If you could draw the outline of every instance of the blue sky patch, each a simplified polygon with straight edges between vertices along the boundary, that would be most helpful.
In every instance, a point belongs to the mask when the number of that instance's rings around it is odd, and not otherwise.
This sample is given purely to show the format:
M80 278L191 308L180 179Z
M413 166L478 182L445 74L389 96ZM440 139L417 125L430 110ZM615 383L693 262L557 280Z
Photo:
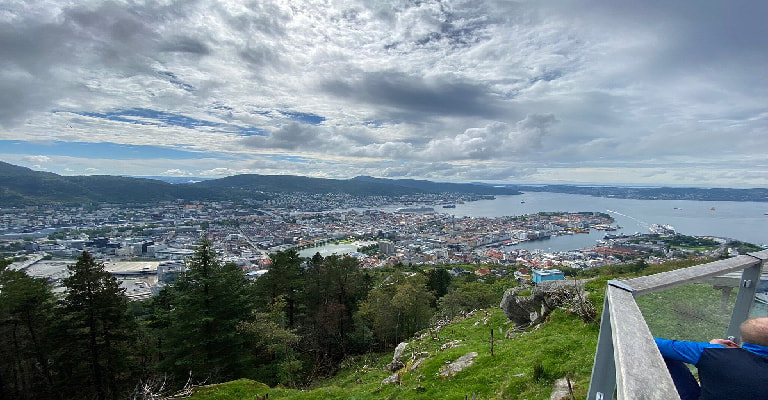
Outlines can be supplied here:
M176 75L171 72L167 71L162 71L158 74L168 77L170 83L188 92L194 91L194 87L186 83L179 79Z
M294 112L286 111L280 111L280 113L286 116L295 121L301 122L306 124L317 125L321 124L327 119L324 117L309 113Z
M369 121L364 121L363 124L368 127L371 128L379 128L383 126L385 122L384 120L371 120Z
M56 142L43 144L23 141L0 140L0 146L4 153L17 154L29 154L51 156L66 156L84 158L132 159L197 159L209 157L211 154L199 153L156 146L138 145L129 145L110 143L66 142Z
M234 133L240 136L263 136L267 134L263 129L247 126L240 126L215 122L193 118L178 114L143 108L128 109L102 113L94 112L75 112L75 114L94 118L98 118L146 126L176 126L191 129L195 129L199 127L213 128L217 128L215 131L223 133Z
M166 126L178 126L192 128L201 126L210 127L222 126L222 124L212 122L188 117L178 114L142 108L134 108L105 113L87 112L81 112L75 114L91 117L143 125ZM155 122L147 120L154 120Z

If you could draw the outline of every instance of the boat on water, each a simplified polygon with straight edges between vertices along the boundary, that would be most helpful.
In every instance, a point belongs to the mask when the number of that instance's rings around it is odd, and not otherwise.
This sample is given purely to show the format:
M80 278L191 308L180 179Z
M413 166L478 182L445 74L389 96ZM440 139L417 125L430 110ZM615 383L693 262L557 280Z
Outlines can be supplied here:
M614 231L619 229L621 227L617 226L613 226L608 224L598 224L591 227L597 230L608 231Z
M456 205L454 204L446 204L442 205L442 208L456 208Z
M674 235L677 233L676 232L675 228L670 225L666 224L662 225L658 224L653 224L649 226L649 228L650 232L655 234L666 235Z
M435 211L433 207L402 207L404 208L399 208L394 211L397 213L434 213Z

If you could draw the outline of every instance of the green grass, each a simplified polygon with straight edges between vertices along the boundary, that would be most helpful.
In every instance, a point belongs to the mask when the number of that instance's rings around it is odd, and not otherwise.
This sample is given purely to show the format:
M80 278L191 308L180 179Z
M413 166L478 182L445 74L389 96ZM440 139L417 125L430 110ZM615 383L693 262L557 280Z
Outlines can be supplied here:
M567 375L571 377L577 399L586 397L599 327L595 324L585 324L577 317L560 310L554 312L546 323L529 332L515 333L511 339L504 339L504 333L512 327L500 308L477 312L472 316L445 327L436 341L428 336L422 340L412 340L405 352L405 358L410 358L412 352L426 352L431 354L414 372L403 372L400 384L380 384L383 380L392 374L383 368L391 359L391 353L376 356L368 355L346 362L340 373L315 388L302 390L279 388L268 388L269 399L398 399L471 398L473 394L482 399L548 399L554 380ZM219 385L208 386L197 391L191 399L196 400L254 399L268 391L261 385L244 379ZM473 350L479 354L472 366L451 377L440 377L440 368ZM440 346L453 340L460 340L460 346L441 351ZM494 356L490 355L490 332L494 329ZM541 365L539 380L534 378L534 367Z
M245 400L258 399L265 394L270 391L269 386L261 383L246 379L240 379L238 380L216 385L210 385L197 388L193 397L196 400Z
M650 329L652 334L657 337L680 340L697 341L708 341L714 338L723 338L728 327L736 294L737 288L731 293L730 298L725 307L721 307L721 291L713 289L712 284L689 284L667 290L638 297L637 302Z

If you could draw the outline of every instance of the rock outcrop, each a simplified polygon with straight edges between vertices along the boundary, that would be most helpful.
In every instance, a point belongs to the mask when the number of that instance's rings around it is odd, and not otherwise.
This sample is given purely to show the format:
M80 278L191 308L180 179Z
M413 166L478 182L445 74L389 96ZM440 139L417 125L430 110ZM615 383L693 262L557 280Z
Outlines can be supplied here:
M583 289L583 284L577 281L544 281L533 287L517 287L506 291L500 305L506 316L514 323L517 328L524 328L539 322L556 308L565 307L570 311L577 313L586 321L593 320L596 315L596 309L588 300ZM519 295L530 290L530 295Z
M440 370L440 375L444 377L449 377L454 375L473 364L474 359L478 356L478 352L471 352L460 357L455 361L447 365L443 366Z
M573 398L570 380L567 378L556 379L552 391L550 395L550 400L569 400Z
M405 364L402 360L402 356L405 349L408 345L408 342L401 342L395 349L393 356L393 361L384 367L391 372L395 372L403 368Z

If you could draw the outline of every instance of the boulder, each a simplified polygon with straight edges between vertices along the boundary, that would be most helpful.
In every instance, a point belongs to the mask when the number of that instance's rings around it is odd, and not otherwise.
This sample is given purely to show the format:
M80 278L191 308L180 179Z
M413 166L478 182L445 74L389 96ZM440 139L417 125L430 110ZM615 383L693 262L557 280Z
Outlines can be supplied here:
M401 342L395 349L393 356L393 361L385 366L386 369L392 372L395 372L403 368L405 364L402 360L402 356L405 349L408 345L408 342Z
M454 375L473 364L474 359L478 356L478 352L471 352L460 357L455 361L447 365L443 366L440 370L440 375L444 377L449 377Z
M556 379L552 391L550 395L550 400L569 400L573 398L572 396L570 384L569 380L566 378Z
M400 374L398 373L394 373L394 374L382 380L381 384L385 385L387 384L391 384L400 383Z
M500 305L506 316L519 328L524 328L541 320L558 307L565 306L580 314L585 313L584 319L588 319L590 310L594 308L584 296L583 285L577 281L544 281L533 287L523 286L510 289L506 291ZM530 291L530 295L523 296L519 294L525 291Z

